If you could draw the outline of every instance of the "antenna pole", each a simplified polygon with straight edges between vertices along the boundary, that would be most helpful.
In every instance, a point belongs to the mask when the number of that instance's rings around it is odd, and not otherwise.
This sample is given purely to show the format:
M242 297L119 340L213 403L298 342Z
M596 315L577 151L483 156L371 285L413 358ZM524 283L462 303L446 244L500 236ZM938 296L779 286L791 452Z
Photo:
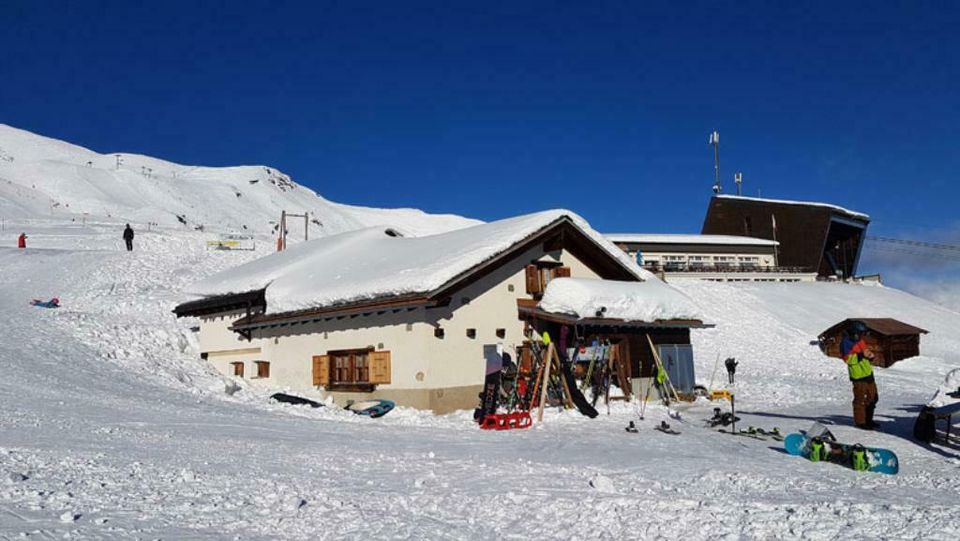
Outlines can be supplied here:
M742 195L742 173L740 172L736 172L734 178L737 189L737 195L740 196Z
M713 131L710 136L709 144L713 145L714 151L715 166L714 171L715 183L713 188L715 193L720 193L721 191L720 171L719 152L719 135L718 131Z

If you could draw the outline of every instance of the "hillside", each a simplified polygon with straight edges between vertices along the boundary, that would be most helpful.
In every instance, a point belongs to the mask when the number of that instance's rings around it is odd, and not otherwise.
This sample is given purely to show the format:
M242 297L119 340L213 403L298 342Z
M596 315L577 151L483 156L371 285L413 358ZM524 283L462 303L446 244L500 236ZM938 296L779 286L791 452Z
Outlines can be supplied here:
M451 230L478 222L453 215L431 215L415 209L379 209L338 204L327 200L275 168L263 166L212 167L186 166L142 155L115 152L100 154L81 147L0 124L0 216L6 220L83 218L140 224L181 225L178 215L189 226L221 232L273 235L282 210L295 213L309 213L311 234L315 236L343 232L374 225L391 225L415 235ZM292 235L302 235L302 224L292 222L288 227Z
M708 381L717 354L738 357L737 405L744 424L798 430L817 420L830 423L839 437L895 449L902 461L901 474L892 477L860 473L789 457L774 443L727 436L702 426L714 403L699 403L682 411L682 420L669 419L663 407L650 404L638 435L622 430L638 413L633 405L615 403L610 413L591 420L572 412L548 411L545 423L529 431L490 433L478 430L466 412L439 417L402 408L376 421L329 408L314 410L271 404L265 396L273 390L247 379L236 394L225 393L227 381L198 358L192 321L176 320L170 312L189 283L267 252L206 252L203 234L174 227L142 233L135 253L120 252L114 226L51 221L31 239L44 248L12 249L12 232L0 232L0 264L6 279L0 289L5 338L0 344L0 471L0 537L99 539L155 538L250 539L435 538L460 539L516 537L569 538L902 538L955 539L960 533L957 518L960 448L919 446L908 438L916 407L928 398L949 368L959 365L960 315L894 289L834 284L688 284L681 287L718 327L693 334L700 382ZM849 386L841 363L823 356L809 341L835 320L862 314L893 316L931 330L922 343L922 356L878 372L880 433L863 433L850 426ZM27 306L29 298L59 295L64 307L51 311ZM669 421L683 433L672 437L651 430L661 419Z

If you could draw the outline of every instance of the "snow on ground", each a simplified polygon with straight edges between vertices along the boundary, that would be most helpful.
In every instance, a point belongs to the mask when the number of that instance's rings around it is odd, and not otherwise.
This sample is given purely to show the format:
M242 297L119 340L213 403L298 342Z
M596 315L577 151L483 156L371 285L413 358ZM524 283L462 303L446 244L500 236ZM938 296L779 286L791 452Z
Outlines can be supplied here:
M169 310L185 299L184 285L264 253L206 252L202 235L167 229L139 234L133 254L122 251L118 224L35 223L28 251L14 250L14 230L0 232L4 337L0 351L0 538L144 539L541 538L831 539L835 538L956 539L960 532L960 448L915 445L908 436L916 408L930 398L950 367L958 366L959 315L895 290L833 284L680 285L718 327L694 333L700 382L707 382L717 354L741 359L735 391L744 424L798 430L816 419L832 422L839 437L894 449L903 461L898 477L861 473L784 455L779 444L723 435L701 426L714 404L698 404L682 411L682 420L668 419L662 407L650 405L638 435L622 429L636 414L635 405L619 403L593 421L573 412L548 412L545 423L530 430L493 433L478 430L465 412L440 417L401 408L376 421L329 408L314 410L267 402L267 390L247 381L232 396L223 391L228 382L198 359L190 321L175 320ZM878 372L880 433L862 433L850 427L849 387L842 363L824 357L808 342L836 320L855 315L890 315L931 330L922 341L923 356ZM64 307L53 311L28 306L28 299L59 295ZM683 432L677 437L651 430L663 418Z

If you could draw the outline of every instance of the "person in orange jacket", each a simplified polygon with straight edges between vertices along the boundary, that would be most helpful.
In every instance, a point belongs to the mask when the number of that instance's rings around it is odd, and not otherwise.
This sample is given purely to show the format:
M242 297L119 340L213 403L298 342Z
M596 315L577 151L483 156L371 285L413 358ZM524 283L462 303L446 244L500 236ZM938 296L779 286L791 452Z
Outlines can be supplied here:
M878 400L878 394L871 362L874 356L867 346L863 338L867 331L865 324L860 321L853 321L846 331L841 344L841 355L847 365L849 378L853 387L853 413L855 425L860 429L873 430L878 426L873 420L874 410Z
M21 249L25 249L26 247L26 242L27 236L26 234L22 232L19 236L17 240L17 247Z

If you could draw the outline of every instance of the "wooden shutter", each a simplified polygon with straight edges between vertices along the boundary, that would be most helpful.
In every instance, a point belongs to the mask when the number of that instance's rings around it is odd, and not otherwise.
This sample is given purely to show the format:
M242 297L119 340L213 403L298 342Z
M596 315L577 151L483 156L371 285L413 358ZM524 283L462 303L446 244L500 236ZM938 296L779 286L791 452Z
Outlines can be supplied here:
M369 383L374 384L387 384L391 383L391 355L389 351L376 351L370 353L370 379Z
M538 266L531 264L526 266L525 270L526 284L526 292L529 294L537 294L542 292Z
M256 361L257 373L257 378L269 378L270 376L269 362L263 361Z
M567 277L571 277L571 272L569 267L556 267L553 272L553 278Z
M330 359L328 355L312 356L313 368L313 386L325 386L329 385L330 375Z
M240 377L244 377L244 362L234 362L230 364L232 364L234 369L234 376Z

